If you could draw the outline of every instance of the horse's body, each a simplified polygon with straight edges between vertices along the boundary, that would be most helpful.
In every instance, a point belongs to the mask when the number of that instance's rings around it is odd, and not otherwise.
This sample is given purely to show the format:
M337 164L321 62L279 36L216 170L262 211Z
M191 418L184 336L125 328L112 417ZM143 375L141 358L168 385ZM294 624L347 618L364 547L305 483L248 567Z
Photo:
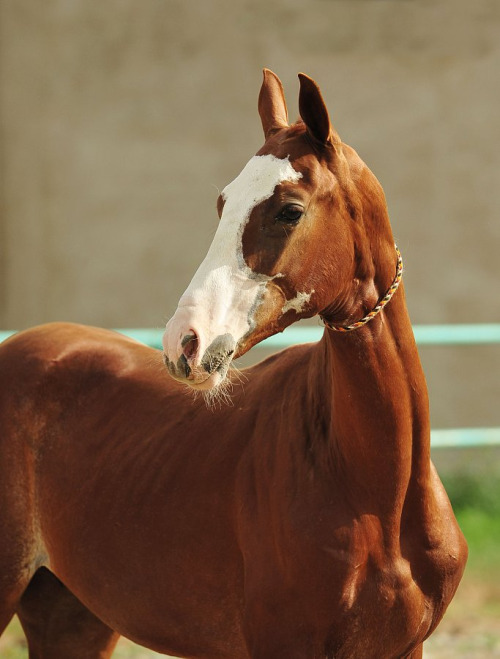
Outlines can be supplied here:
M108 657L120 633L158 651L187 657L241 659L390 658L421 655L423 641L438 624L457 587L466 559L466 546L429 456L429 421L426 389L401 289L383 312L364 328L344 335L327 329L320 343L291 348L246 371L243 384L234 389L231 405L207 409L203 400L186 395L185 386L166 376L161 353L107 331L60 323L33 329L8 340L0 348L0 630L17 611L27 635L32 657L39 659ZM205 281L202 266L165 333L165 360L173 377L205 390L223 377L227 360L301 316L319 311L330 322L353 316L390 283L395 263L388 224L377 216L377 240L368 240L374 287L355 284L365 292L362 304L346 293L324 305L321 277L330 261L322 262L307 292L293 282L282 256L267 263L252 245L251 218L241 236L243 247L238 260L259 274L238 301L248 312L232 325L222 311L194 328L195 298ZM282 118L275 78L267 72L259 109L272 146L276 125ZM359 172L358 198L361 207L385 208L382 193L355 161L350 170ZM300 185L299 177L279 165L280 185ZM292 127L287 148L295 168L293 139L302 140L305 128ZM317 145L304 154L324 166ZM300 176L317 186L319 173L307 179L313 160ZM347 200L338 213L353 216ZM293 208L284 221L290 224L297 221ZM355 263L363 262L357 245ZM348 161L354 153L342 146ZM280 303L271 303L280 288Z

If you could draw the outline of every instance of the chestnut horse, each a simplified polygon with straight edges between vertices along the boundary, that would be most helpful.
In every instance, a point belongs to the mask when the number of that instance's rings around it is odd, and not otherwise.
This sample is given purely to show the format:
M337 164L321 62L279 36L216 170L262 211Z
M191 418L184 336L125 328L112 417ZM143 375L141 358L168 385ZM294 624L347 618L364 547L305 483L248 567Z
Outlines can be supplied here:
M266 142L218 199L220 224L211 247L165 329L163 354L109 331L68 324L50 324L21 333L0 346L0 630L16 612L25 631L32 659L109 658L119 634L157 651L184 657L215 659L421 658L422 644L439 623L461 579L468 548L430 458L428 397L400 282L402 261L394 246L383 191L373 174L333 128L316 82L300 74L300 121L289 126L281 82L266 69L258 103ZM242 385L234 384L231 404L208 409L202 397L186 396L187 388L213 393L231 379L230 361L297 320L319 314L327 326L319 343L290 348L245 371Z

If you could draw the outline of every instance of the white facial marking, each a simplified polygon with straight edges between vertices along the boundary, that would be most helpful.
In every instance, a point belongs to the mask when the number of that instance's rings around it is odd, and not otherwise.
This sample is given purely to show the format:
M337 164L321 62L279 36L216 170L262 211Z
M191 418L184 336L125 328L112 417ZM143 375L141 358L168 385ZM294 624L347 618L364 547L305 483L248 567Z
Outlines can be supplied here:
M286 301L282 308L282 314L284 314L288 311L292 309L299 313L303 311L306 305L309 301L314 292L314 288L310 293L302 292L297 293L296 297L290 300Z
M254 272L246 265L243 254L242 239L244 230L254 206L271 197L277 185L284 182L296 182L303 176L293 168L288 158L280 159L272 155L253 156L237 178L224 188L222 195L225 202L221 219L212 243L206 256L181 299L175 317L183 307L189 307L203 327L192 327L201 333L199 350L202 355L212 340L221 334L229 333L238 341L252 328L254 311L267 283L272 277Z

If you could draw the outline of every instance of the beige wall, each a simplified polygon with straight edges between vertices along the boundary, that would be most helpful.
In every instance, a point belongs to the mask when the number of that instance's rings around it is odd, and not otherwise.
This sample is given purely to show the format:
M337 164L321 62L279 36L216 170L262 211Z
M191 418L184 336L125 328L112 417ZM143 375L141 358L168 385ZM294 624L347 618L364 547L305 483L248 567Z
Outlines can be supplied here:
M233 178L263 140L255 106L264 65L277 71L285 85L292 117L296 113L297 71L306 71L320 83L338 131L367 161L384 185L398 242L405 256L407 296L414 323L500 321L499 271L500 3L496 0L264 0L198 0L1 0L0 128L1 132L0 327L17 329L58 318L106 326L162 326L204 254L216 225L215 192ZM500 425L496 408L500 348L422 351L431 386L435 422L439 425ZM469 403L470 379L474 379L477 396Z

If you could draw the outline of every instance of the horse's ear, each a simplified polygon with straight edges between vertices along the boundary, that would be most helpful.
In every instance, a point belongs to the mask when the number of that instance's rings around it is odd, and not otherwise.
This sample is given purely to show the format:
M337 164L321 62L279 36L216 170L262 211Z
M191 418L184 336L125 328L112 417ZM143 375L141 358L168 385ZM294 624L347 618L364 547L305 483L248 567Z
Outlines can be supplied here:
M317 141L323 144L332 144L340 142L340 138L331 125L327 109L319 88L315 81L303 73L299 73L300 86L299 99L299 109L300 115L306 126L309 134Z
M261 119L264 132L266 138L275 131L288 126L288 116L282 83L278 77L273 72L268 69L263 69L263 80L258 101L258 109Z

